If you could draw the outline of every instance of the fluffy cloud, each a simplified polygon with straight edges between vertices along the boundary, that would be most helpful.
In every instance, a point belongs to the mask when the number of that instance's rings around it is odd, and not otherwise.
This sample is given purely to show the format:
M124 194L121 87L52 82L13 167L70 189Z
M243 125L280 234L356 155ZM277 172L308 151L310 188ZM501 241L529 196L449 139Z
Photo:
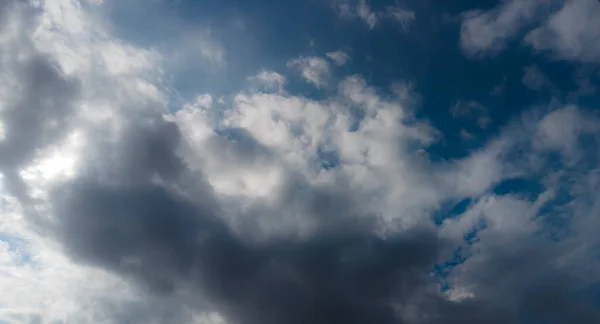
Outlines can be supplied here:
M535 110L518 117L482 146L466 156L452 160L430 159L431 145L444 136L414 111L415 95L409 83L395 82L390 93L371 85L360 75L346 76L334 84L327 60L307 56L289 61L307 81L318 87L329 85L330 95L317 99L282 91L285 79L280 73L263 71L249 80L253 85L215 103L211 94L202 93L173 110L172 90L163 84L164 53L127 43L115 36L102 14L72 0L49 0L42 2L11 1L0 4L0 119L3 135L0 141L0 284L5 292L0 299L0 320L9 322L144 323L471 323L519 323L523 318L540 321L551 318L571 323L597 322L600 318L589 287L598 282L597 245L599 178L594 147L600 139L599 118L581 107L561 105L552 110ZM527 195L510 192L510 181L532 181L540 188ZM445 208L467 200L467 207L450 217ZM470 102L456 109L458 117L464 109L482 110ZM440 213L447 217L432 221Z

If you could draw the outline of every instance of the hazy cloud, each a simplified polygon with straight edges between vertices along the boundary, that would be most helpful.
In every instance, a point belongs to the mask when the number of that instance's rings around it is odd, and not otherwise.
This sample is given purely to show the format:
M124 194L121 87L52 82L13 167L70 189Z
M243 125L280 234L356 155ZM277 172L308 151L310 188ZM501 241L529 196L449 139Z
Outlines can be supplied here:
M545 21L537 28L531 31L526 36L524 41L537 50L544 52L549 52L553 57L563 59L587 62L600 62L600 32L595 28L590 28L594 25L594 20L600 13L600 8L596 2L590 1L575 0L565 2L562 8L556 12Z
M349 55L345 52L340 50L341 51L337 51L331 52L326 53L326 56L333 61L336 65L340 66L344 65L351 59Z
M302 57L288 61L288 67L297 68L301 72L301 76L308 82L312 84L318 88L322 88L326 86L331 76L331 73L329 64L325 59L318 57Z
M478 10L471 10L463 13L463 19L461 24L460 43L461 48L468 56L477 56L487 54L494 54L504 49L508 41L518 35L521 29L529 25L545 7L552 4L552 1L529 0L503 0L499 5L492 9L486 11Z

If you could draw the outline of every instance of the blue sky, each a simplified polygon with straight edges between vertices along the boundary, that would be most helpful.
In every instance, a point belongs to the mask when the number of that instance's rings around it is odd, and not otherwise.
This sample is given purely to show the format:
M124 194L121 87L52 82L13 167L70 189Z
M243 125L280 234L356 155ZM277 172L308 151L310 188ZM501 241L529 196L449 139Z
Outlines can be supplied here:
M192 323L201 324L356 323L413 324L488 323L533 324L600 322L600 241L597 234L600 227L600 156L597 148L600 141L600 29L594 27L600 4L591 0L496 0L474 1L396 0L215 1L169 0L10 0L0 3L0 270L0 323Z

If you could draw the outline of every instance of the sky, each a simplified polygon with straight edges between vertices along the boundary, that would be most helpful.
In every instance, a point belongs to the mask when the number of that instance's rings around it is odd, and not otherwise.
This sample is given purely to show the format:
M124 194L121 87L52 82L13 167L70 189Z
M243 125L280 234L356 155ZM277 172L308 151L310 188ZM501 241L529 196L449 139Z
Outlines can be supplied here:
M600 143L600 28L596 28L600 3L592 0L252 0L1 0L0 11L0 323L48 323L337 324L370 323L393 324L600 324Z

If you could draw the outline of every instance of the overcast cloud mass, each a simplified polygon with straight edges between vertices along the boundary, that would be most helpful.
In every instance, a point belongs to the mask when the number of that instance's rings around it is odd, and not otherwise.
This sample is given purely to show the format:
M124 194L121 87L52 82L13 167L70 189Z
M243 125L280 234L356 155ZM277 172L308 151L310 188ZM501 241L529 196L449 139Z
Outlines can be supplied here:
M598 87L600 78L600 3L592 0L516 0L447 2L405 0L249 1L37 0L0 0L0 319L3 323L346 324L525 324L600 323L600 124Z

